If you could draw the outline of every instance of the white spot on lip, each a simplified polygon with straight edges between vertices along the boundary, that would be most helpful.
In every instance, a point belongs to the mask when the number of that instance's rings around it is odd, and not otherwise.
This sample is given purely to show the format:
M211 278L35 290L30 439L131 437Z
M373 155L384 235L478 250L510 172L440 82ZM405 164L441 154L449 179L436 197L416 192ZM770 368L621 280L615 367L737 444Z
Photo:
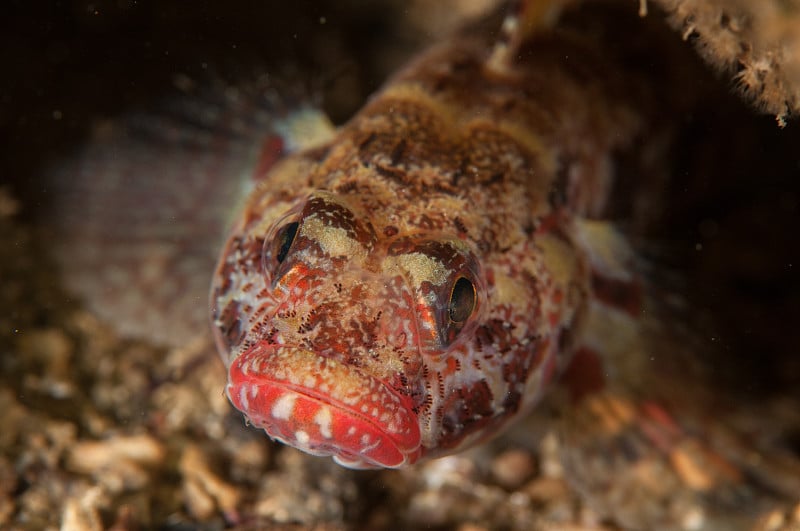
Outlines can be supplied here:
M282 396L277 400L276 400L271 409L271 414L274 419L289 420L292 416L297 396L291 393L287 393Z
M329 439L332 437L332 415L329 407L321 407L315 415L314 418L314 422L318 425L320 433L324 438Z
M245 411L249 410L249 399L247 393L248 386L244 385L240 387L239 394L239 400L241 405L241 409Z
M361 445L362 443L361 452L362 455L367 453L373 450L378 447L381 443L381 439L379 438L374 441L371 444L369 435L364 435L361 439Z
M294 433L295 441L299 444L305 446L307 445L310 439L310 438L307 432L300 430L299 430Z

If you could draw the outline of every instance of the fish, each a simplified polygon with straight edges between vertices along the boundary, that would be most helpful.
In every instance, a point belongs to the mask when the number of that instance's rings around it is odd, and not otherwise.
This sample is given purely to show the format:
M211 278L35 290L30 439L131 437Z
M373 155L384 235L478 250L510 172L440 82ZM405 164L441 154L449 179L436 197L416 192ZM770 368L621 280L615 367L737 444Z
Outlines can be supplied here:
M79 254L65 269L100 314L128 312L123 321L156 341L179 342L196 335L206 317L201 294L211 260L210 320L214 343L228 373L225 394L249 423L277 441L352 469L401 468L462 451L498 436L554 394L565 403L564 437L570 447L565 461L574 483L597 508L630 529L675 526L675 512L694 517L677 527L730 525L729 509L762 499L749 478L756 475L771 498L789 499L799 490L800 474L771 472L800 469L790 456L770 456L755 466L752 447L726 437L723 445L703 430L703 385L684 393L696 347L691 336L666 322L658 291L648 284L639 257L615 220L619 193L635 204L639 188L619 189L620 174L647 175L644 145L671 115L686 111L671 85L653 89L650 71L630 66L630 55L604 30L617 11L572 19L539 7L562 4L528 2L506 16L490 17L426 50L396 74L348 121L336 129L314 108L298 108L280 115L255 103L264 93L225 92L219 107L183 103L194 122L148 119L143 129L179 148L160 167L218 179L230 176L214 203L187 194L182 209L199 212L209 240L225 239L221 250L208 251L207 241L169 232L171 211L157 208L165 231L159 243L139 238L149 212L111 209L95 182L77 190L79 201L98 205L99 212L69 210L59 215L73 231L59 243L72 250L76 240L105 250L103 273L114 285L96 282L96 254ZM83 175L115 175L122 182L131 175L120 168L116 150L105 147L81 156ZM127 135L123 160L151 158L152 140ZM152 286L138 293L127 290L131 270L147 274ZM191 288L159 281L165 272L187 269ZM219 221L226 206L240 203L226 237ZM620 153L629 154L633 169L620 170ZM145 190L159 178L143 174L138 185ZM153 306L170 307L172 318L151 311ZM233 175L247 175L247 190Z
M592 294L592 269L578 217L601 213L608 200L612 151L633 141L641 124L622 93L602 83L587 88L583 83L583 60L572 71L547 52L579 43L545 41L531 51L532 63L493 57L489 42L463 37L430 50L399 74L325 144L290 155L276 165L249 196L223 251L214 276L211 299L216 344L228 368L227 396L254 426L263 427L271 437L316 455L330 455L346 467L398 467L457 451L501 430L510 420L530 410L572 358ZM620 270L607 279L625 290L635 281ZM577 112L586 98L605 102L590 114ZM574 54L589 59L588 49ZM590 66L600 75L600 62Z

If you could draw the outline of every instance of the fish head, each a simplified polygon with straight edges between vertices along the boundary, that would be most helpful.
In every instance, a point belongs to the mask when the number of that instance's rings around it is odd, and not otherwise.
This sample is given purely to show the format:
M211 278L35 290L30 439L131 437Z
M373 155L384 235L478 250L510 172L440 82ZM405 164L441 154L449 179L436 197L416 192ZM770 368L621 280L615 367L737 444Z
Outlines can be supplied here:
M332 455L340 464L354 468L399 467L416 461L436 445L437 423L443 422L434 407L444 383L442 372L457 373L468 341L486 312L487 282L469 243L448 234L376 231L372 216L349 197L318 189L271 221L246 224L233 232L219 265L212 292L213 321L217 345L228 366L229 379L226 391L232 403L271 437L314 455ZM261 236L249 231L258 226Z

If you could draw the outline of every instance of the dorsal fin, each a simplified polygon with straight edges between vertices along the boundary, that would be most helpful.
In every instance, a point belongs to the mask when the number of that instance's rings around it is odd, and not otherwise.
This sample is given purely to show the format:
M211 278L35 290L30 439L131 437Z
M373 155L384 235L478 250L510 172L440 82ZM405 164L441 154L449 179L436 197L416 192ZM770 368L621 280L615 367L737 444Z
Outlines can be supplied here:
M522 44L535 34L556 24L562 11L567 5L577 0L518 0L509 8L502 25L501 34L493 49L487 64L488 67L498 71L506 71L517 55Z

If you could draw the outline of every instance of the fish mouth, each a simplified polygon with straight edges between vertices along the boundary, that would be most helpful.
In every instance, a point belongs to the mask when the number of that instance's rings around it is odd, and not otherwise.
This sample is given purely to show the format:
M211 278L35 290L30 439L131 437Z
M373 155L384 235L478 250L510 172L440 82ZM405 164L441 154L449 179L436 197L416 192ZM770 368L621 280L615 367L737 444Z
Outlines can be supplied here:
M228 370L227 396L234 406L246 415L252 424L264 429L270 437L313 455L332 456L337 463L350 468L397 468L415 462L421 454L421 436L417 418L409 397L401 395L378 379L348 365L305 349L259 342L233 360Z

